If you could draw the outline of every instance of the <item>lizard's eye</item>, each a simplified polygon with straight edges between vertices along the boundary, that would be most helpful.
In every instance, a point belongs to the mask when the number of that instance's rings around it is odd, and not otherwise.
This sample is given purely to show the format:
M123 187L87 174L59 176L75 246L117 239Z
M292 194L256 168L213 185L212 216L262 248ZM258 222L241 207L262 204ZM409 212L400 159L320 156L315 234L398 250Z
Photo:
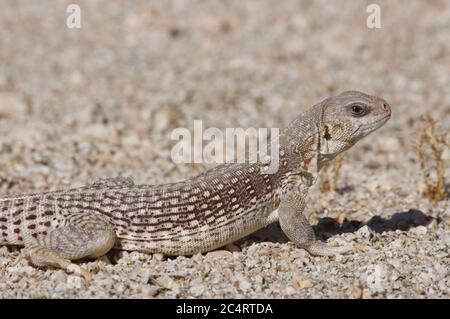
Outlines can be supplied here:
M353 117L360 117L365 115L367 114L369 109L368 108L366 105L359 103L355 103L348 106L349 111Z

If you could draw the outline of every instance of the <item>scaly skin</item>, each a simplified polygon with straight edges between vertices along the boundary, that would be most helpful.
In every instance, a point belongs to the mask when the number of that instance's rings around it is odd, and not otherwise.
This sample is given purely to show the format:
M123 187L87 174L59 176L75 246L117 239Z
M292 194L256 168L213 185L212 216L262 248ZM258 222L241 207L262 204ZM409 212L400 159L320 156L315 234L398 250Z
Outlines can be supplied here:
M101 180L89 186L70 190L16 196L0 199L0 245L24 245L23 256L38 266L55 266L90 277L87 272L69 261L81 258L102 256L112 248L177 255L188 255L215 249L249 234L277 220L288 237L300 247L316 255L330 255L348 251L349 247L331 247L315 240L314 233L303 214L309 188L315 181L319 171L324 164L352 146L359 140L382 126L391 116L390 106L383 99L354 91L350 91L324 100L298 116L280 135L279 170L274 174L263 174L261 163L229 163L221 165L183 182L161 185L135 185L132 180L120 177Z

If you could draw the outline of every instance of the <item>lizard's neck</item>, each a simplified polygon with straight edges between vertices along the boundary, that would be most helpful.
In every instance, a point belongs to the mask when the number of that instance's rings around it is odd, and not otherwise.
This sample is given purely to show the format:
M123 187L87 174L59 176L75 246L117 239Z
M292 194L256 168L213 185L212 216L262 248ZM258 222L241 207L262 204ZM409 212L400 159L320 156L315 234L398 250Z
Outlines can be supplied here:
M322 109L320 103L300 115L291 122L281 133L279 139L279 152L280 156L279 160L280 166L278 174L278 178L282 184L291 183L291 176L303 176L302 182L306 183L309 186L314 183L322 166L321 164L323 159L320 157L321 129L320 125L321 121L321 113Z
M298 135L294 136L289 131L280 137L280 172L283 173L289 172L298 173L302 171L307 171L313 174L317 174L320 168L319 163L320 137L317 129L315 134L305 134L301 132Z

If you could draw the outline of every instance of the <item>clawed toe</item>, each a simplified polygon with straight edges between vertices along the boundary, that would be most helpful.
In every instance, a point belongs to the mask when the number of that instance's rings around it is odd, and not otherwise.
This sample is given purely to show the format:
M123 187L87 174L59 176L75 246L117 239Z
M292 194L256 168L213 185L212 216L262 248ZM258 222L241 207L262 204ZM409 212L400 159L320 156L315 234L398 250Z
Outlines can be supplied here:
M304 247L311 255L318 256L331 256L336 255L345 254L353 250L355 248L351 245L347 245L335 247L334 246L330 246L322 242L317 241L305 247Z

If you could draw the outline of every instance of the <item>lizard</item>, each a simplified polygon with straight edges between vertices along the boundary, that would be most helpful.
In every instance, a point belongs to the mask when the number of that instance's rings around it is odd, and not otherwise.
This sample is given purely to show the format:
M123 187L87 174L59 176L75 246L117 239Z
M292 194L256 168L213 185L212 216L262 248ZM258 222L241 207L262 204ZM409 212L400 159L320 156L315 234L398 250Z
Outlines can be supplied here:
M384 125L391 116L391 107L384 99L356 91L347 91L340 94L326 98L300 114L279 134L279 168L275 174L266 174L260 169L266 164L259 162L223 163L187 180L160 185L136 185L132 179L123 177L104 178L87 186L67 190L15 195L0 199L0 245L14 245L23 246L20 256L38 267L57 267L90 278L91 274L81 266L73 261L83 258L99 258L112 249L171 255L191 255L216 249L250 234L278 220L282 230L293 243L313 255L324 256L347 253L352 248L349 244L336 248L316 239L315 234L304 213L309 188L314 184L322 167L342 152L346 151L362 138Z

